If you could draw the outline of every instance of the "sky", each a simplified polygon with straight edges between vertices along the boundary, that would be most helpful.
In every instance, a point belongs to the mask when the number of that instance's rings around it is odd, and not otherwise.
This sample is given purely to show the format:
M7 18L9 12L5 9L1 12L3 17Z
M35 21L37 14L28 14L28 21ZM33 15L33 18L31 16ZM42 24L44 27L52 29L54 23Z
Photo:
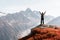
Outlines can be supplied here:
M60 16L60 0L0 0L0 12L7 13L13 13L18 12L23 10L27 10L25 9L30 8L31 10L35 10L43 12L46 11L46 15L50 15L55 16L55 17ZM1 15L1 14L0 13L0 15Z

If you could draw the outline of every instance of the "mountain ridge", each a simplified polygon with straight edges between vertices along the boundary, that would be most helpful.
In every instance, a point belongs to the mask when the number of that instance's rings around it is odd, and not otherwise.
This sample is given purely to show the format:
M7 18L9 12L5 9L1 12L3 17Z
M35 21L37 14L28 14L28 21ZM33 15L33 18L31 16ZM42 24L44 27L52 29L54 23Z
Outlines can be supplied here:
M13 37L16 37L17 38L18 34L21 34L22 35L24 33L25 30L27 32L26 30L28 29L34 28L36 26L40 24L40 16L39 16L40 15L38 11L35 12L31 11L31 12L28 12L26 13L26 11L22 11L22 12L16 12L17 13L9 14L5 16L2 16L0 17L0 29L1 31L7 31L8 33L2 32L0 33L0 37L2 37L3 36L3 40L6 40L9 39L10 40L11 39L11 40L16 40ZM45 16L46 20L45 20L46 23L48 21L48 19L51 20L51 16L48 16L48 18L47 18ZM13 31L12 34L10 34L11 30ZM10 34L10 36L8 34ZM14 34L13 36L12 34ZM0 38L1 40L2 38ZM52 19L53 19L53 16ZM1 28L3 28L1 29ZM9 28L11 28L9 29ZM4 33L2 34L2 33ZM30 9L29 9L30 10ZM3 27L2 27L3 26ZM7 28L6 28L7 27ZM4 35L3 35L4 34ZM5 35L6 34L6 35ZM5 35L5 36L4 35ZM24 35L23 35L24 36ZM5 36L6 36L6 37Z
M19 38L19 40L58 40L59 39L60 40L60 34L59 36L60 32L60 28L56 27L58 26L51 25L47 25L43 24L43 25L36 26L35 28L31 29L31 33L28 35L22 38ZM42 28L41 29L41 27L42 27Z

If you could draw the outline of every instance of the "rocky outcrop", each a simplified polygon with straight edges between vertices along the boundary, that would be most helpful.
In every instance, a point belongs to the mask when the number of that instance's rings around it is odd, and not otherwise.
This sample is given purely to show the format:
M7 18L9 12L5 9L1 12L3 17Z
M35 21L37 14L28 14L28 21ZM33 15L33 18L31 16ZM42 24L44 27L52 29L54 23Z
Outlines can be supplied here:
M60 40L60 28L58 28L54 26L55 27L50 27L52 25L49 25L49 27L46 27L44 29L44 26L48 26L46 25L40 25L38 26L37 25L37 27L32 29L31 32L32 33L27 36L19 39L20 40ZM38 27L41 26L43 27L41 28L42 27Z

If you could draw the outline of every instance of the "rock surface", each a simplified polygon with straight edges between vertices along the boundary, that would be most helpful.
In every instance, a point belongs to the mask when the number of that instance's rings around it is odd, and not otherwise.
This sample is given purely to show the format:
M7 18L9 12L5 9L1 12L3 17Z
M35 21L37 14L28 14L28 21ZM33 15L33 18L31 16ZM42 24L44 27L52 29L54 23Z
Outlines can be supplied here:
M25 37L18 39L21 40L60 40L60 28L55 27L57 26L48 25L50 26L46 25L40 25L35 28L31 29L31 34L30 34ZM45 26L46 26L46 27L45 28ZM48 27L47 28L47 26L48 26Z

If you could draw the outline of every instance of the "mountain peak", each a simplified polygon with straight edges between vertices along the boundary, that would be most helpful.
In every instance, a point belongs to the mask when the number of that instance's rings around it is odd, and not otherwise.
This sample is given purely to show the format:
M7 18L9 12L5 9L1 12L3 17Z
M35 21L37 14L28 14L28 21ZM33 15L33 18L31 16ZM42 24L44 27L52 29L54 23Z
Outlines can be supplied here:
M26 9L27 12L31 12L31 9L29 8Z
M55 40L56 38L56 40L60 39L60 34L59 36L60 32L60 27L59 29L56 25L56 27L53 25L46 25L42 24L44 25L39 25L39 27L36 27L32 29L30 34L18 40L41 40L39 39L44 40ZM41 28L41 26L44 27L46 26L46 28ZM48 28L48 26L49 26L49 27Z

